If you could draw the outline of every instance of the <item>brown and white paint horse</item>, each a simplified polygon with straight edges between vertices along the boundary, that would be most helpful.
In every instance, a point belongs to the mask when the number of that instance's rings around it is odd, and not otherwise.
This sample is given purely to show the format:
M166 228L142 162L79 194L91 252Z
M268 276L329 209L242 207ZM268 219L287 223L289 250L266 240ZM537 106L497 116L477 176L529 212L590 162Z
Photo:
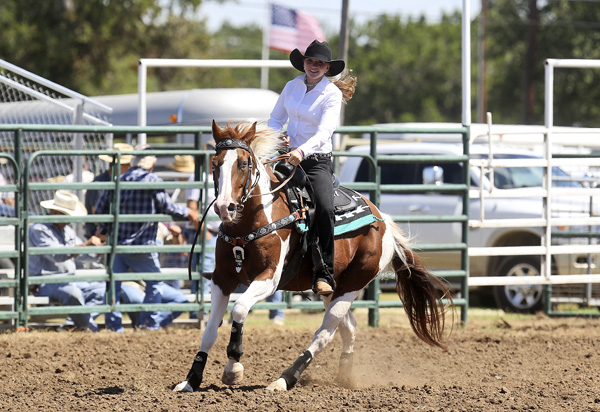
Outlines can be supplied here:
M252 306L273 294L276 290L303 291L312 288L312 262L309 252L300 265L296 277L284 284L279 283L285 266L297 247L300 237L293 224L289 224L254 240L249 241L249 235L290 215L285 191L274 190L280 183L268 165L262 163L278 154L281 142L279 133L264 126L245 123L221 128L213 121L212 130L217 149L212 165L218 193L214 209L222 221L222 231L229 241L220 236L216 248L216 267L212 276L211 297L211 311L201 342L200 349L185 380L173 388L178 392L191 392L200 388L208 355L216 340L219 327L226 312L230 294L241 284L248 285L248 289L235 301L232 312L233 322L230 342L227 348L228 363L225 367L222 380L225 384L240 385L243 375L243 367L239 360L243 354L242 337L244 323ZM396 288L413 329L417 336L429 345L446 349L443 340L446 311L442 298L447 297L451 306L450 294L444 283L425 269L416 254L410 250L407 240L393 220L367 201L377 221L351 233L335 237L335 278L337 285L333 294L324 298L325 312L322 324L316 332L306 351L275 381L268 385L268 390L289 390L295 385L300 375L316 355L324 349L339 328L342 339L342 352L338 377L343 381L351 374L356 328L356 321L349 308L359 292L381 273L391 268L396 273Z

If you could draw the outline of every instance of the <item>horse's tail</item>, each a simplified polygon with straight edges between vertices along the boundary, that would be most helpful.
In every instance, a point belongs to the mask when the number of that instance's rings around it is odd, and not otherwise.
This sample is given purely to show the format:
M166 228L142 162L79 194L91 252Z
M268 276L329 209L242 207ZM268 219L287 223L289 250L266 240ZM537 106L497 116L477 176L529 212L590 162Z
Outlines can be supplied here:
M391 261L391 265L396 275L396 290L402 302L409 319L411 327L418 337L428 344L437 347L447 350L446 346L443 342L443 337L445 325L446 306L441 299L447 298L452 312L454 307L449 289L445 283L437 277L431 274L423 265L419 256L410 249L408 240L390 216L385 216L387 228L392 232L394 240L394 253Z

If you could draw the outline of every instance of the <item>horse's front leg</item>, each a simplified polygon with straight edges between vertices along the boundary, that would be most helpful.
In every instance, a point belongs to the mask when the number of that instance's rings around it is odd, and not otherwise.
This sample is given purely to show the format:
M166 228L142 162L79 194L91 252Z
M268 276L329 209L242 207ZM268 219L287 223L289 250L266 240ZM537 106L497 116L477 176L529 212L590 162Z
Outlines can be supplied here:
M250 310L254 304L266 298L275 292L276 285L272 279L256 281L251 283L247 290L237 299L233 307L232 314L233 320L230 339L227 349L228 362L224 369L222 380L223 383L229 385L239 385L243 379L244 368L240 360L243 353L243 333L244 323Z
M211 311L206 328L202 336L200 348L194 359L192 366L185 380L174 387L173 391L178 392L192 392L198 389L202 382L204 369L206 365L208 354L217 339L219 326L227 309L227 305L229 300L229 296L224 295L219 287L211 284Z
M322 351L333 338L337 327L347 314L352 303L358 295L359 291L354 292L349 292L341 296L338 296L329 303L329 299L325 299L326 312L321 326L316 332L310 345L306 351L302 353L292 365L282 373L281 377L267 387L267 390L278 391L283 391L291 389L297 382L302 373L312 361L317 354Z

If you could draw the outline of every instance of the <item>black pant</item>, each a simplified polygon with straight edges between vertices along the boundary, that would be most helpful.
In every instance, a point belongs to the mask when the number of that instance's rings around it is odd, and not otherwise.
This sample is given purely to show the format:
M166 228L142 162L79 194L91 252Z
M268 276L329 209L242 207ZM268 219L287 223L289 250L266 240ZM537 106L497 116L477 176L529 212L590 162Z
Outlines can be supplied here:
M315 223L319 239L319 245L325 266L315 274L315 280L323 280L334 286L333 276L334 272L334 206L333 183L333 169L332 162L330 157L323 157L316 159L310 156L301 162L301 166L306 173L312 187L315 199Z

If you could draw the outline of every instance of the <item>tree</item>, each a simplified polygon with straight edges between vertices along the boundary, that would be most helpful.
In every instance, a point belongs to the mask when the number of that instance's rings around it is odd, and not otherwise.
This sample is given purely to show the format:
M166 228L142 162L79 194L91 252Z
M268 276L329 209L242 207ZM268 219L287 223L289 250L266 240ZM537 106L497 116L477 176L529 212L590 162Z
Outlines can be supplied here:
M428 24L424 18L403 22L400 16L380 16L363 27L352 27L349 51L349 66L353 68L358 80L355 96L346 109L346 124L361 124L422 121L426 122L449 121L460 122L461 108L461 89L460 14L443 17L440 24Z
M137 61L140 57L167 56L184 56L189 50L181 50L182 40L194 42L194 50L199 53L208 49L208 38L204 24L189 21L185 18L200 6L201 0L142 0L118 1L86 0L4 0L0 5L0 22L3 28L0 32L0 55L10 62L64 86L85 94L93 95L114 92L132 92L136 90L136 82L130 81L137 76ZM158 84L164 83L164 79L159 79Z
M528 30L532 23L528 19L532 2L528 0L490 0L488 63L489 73L488 83L489 107L497 123L520 123L524 119L533 124L543 124L544 108L544 60L548 58L575 58L598 59L600 55L597 45L600 39L600 10L594 2L578 2L548 1L538 11L535 60L528 59L527 48ZM599 98L600 70L559 69L555 73L554 117L556 125L571 125L575 124L598 127L600 123L600 108L597 104ZM524 113L526 93L534 96L531 113ZM526 75L529 72L530 82L525 83Z

